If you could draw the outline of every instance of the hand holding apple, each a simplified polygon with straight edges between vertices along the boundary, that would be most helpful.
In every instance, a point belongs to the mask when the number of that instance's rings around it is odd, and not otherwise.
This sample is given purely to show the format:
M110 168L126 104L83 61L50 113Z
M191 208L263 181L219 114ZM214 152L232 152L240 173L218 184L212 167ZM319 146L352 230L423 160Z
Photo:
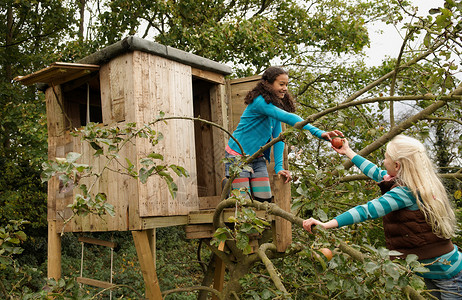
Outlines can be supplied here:
M344 141L345 140L341 138L343 137L337 136L332 138L331 143L334 148L339 149L343 146Z

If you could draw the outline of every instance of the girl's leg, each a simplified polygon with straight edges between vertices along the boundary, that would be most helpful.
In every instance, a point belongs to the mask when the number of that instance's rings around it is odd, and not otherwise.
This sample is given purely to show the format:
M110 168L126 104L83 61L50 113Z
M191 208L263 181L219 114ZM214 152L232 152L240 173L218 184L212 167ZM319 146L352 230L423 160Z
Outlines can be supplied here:
M242 171L239 175L239 177L235 178L232 183L232 189L242 189L240 193L241 196L248 199L250 198L251 189L250 188L250 173L247 171ZM229 169L231 165L231 162L227 162L226 164L225 162L225 175L228 179L229 177ZM226 158L230 159L231 161L236 157L230 154L226 153Z
M267 169L266 160L262 157L256 159L252 164L253 172L250 176L250 183L252 194L255 200L262 201L271 201L272 196L270 184L269 177Z
M440 294L439 289L433 282L433 280L426 278L424 278L424 279L426 286L427 290L433 290L429 293L433 296L440 300L441 300L441 292Z
M240 194L241 196L245 198L250 199L250 191L251 191L249 182L249 178L245 177L241 178L235 178L232 183L232 189L241 189Z
M447 300L462 299L462 271L452 278L448 279L434 279L430 280L439 290L441 290L441 297L438 299ZM429 281L428 279L425 279L426 283Z

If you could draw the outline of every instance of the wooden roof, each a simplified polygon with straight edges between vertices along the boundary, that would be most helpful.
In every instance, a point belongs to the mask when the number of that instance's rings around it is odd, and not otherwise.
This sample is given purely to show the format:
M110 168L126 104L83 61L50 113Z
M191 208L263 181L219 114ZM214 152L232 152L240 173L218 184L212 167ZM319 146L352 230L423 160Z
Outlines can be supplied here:
M43 69L28 75L24 76L19 76L13 79L25 85L29 85L37 83L44 83L50 85L58 85L72 80L78 78L82 77L91 73L99 70L100 66L91 64L81 64L60 62L56 62Z

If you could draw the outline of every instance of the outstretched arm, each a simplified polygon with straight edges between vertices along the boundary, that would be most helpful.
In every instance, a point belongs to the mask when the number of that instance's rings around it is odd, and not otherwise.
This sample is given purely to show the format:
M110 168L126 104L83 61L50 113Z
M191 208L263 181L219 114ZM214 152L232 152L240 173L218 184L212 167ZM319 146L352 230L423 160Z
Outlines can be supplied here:
M336 219L333 219L325 223L321 222L320 221L313 218L310 218L303 221L303 228L309 232L310 233L312 233L312 227L317 225L321 226L326 229L335 228L339 227L338 226L338 223Z

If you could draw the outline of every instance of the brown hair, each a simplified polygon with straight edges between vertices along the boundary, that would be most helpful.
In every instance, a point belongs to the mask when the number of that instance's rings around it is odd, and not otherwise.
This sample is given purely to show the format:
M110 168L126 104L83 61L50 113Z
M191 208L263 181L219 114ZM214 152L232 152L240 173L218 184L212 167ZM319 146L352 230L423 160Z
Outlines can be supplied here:
M264 98L267 103L271 103L276 106L286 111L291 112L295 112L295 105L294 101L292 97L288 92L285 94L283 99L279 98L273 91L272 85L276 79L279 75L284 74L288 75L287 71L279 67L272 66L265 70L260 81L257 84L246 96L244 100L245 104L251 104L255 98L260 95Z

